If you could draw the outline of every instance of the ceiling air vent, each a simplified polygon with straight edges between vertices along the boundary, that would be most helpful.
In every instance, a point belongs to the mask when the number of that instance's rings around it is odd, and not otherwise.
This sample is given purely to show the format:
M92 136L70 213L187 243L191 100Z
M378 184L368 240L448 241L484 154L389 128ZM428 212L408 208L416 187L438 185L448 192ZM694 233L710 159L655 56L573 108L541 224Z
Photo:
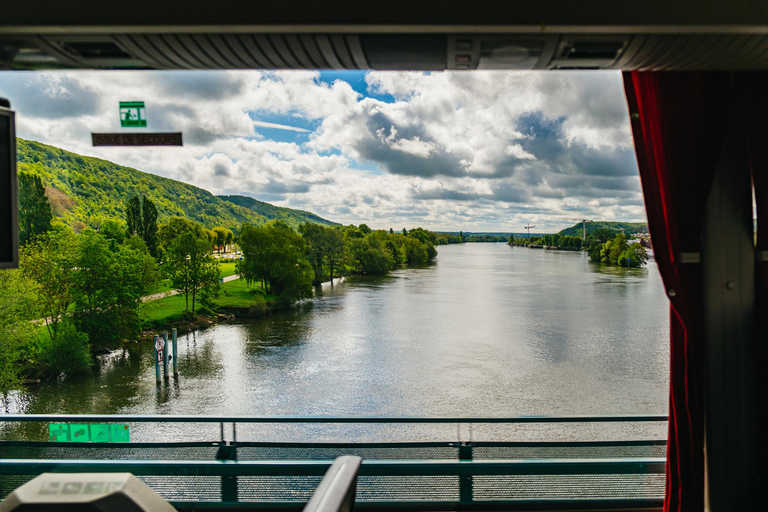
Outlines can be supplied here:
M554 58L550 63L549 68L566 69L598 69L611 66L621 55L627 45L628 38L596 38L563 38L560 42Z
M132 57L113 42L73 42L62 43L63 48L85 59L131 59Z

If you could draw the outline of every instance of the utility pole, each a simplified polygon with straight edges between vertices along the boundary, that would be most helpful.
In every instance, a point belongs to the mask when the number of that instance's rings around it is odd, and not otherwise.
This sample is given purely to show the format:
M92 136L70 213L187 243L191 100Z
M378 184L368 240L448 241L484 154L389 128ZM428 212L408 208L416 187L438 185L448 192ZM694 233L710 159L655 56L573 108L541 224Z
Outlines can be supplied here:
M523 228L527 230L527 239L530 239L530 230L531 228L535 228L537 226L528 225Z

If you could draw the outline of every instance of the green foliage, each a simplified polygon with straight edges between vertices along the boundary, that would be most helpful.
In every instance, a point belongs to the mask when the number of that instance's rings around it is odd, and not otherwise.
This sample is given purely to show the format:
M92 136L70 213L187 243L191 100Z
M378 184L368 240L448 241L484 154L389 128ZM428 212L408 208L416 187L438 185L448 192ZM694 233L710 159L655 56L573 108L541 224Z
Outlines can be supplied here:
M391 251L387 249L381 238L376 236L375 233L371 233L362 238L353 238L349 243L349 250L353 267L358 274L380 275L385 274L394 267L395 260Z
M45 188L39 175L27 172L18 172L18 212L19 234L19 242L22 247L51 228L52 214L50 205L45 193Z
M623 267L631 267L635 268L644 266L647 262L648 258L648 253L645 247L639 243L634 243L629 245L627 249L623 251L618 260L618 264Z
M17 389L21 384L20 372L24 369L23 359L29 342L34 331L29 322L36 317L35 298L35 285L18 270L10 270L0 270L0 394L4 394L13 389Z
M101 348L115 348L120 340L136 338L140 333L139 307L141 303L141 298L153 286L157 279L157 268L154 259L144 251L136 250L124 245L112 248L109 240L102 235L91 230L85 230L78 238L76 269L73 273L75 281L73 290L75 309L73 316L77 329L87 334L93 346Z
M46 336L38 338L35 350L35 359L39 362L43 376L58 377L62 375L69 376L85 372L90 368L93 362L90 353L88 335L78 331L72 321L66 320L60 323L56 338L52 339Z
M116 220L107 220L100 228L98 232L110 241L112 249L115 250L117 246L123 244L127 238L127 233Z
M150 200L158 211L158 222L162 223L174 216L184 217L207 226L223 226L233 230L244 222L257 225L274 218L284 219L289 225L296 226L305 221L333 224L328 221L310 213L278 207L240 196L228 196L218 197L205 190L177 181L146 173L97 158L82 156L51 146L18 138L17 143L18 168L20 172L29 172L40 176L44 185L49 188L48 193L54 215L59 216L65 224L73 226L78 222L97 229L108 219L123 221L126 217L127 202L132 196L143 197Z
M158 237L158 213L154 204L146 195L142 200L142 229L141 236L147 245L149 252L153 257L157 257Z
M36 304L39 311L44 316L50 339L56 340L59 322L68 311L74 300L75 273L73 271L77 264L77 242L76 235L68 228L64 227L47 233L38 237L35 242L28 245L20 254L20 267L25 276L37 284Z
M215 227L211 230L213 236L212 241L214 245L219 251L224 248L233 241L234 235L232 231L224 227Z
M279 296L281 300L289 302L312 296L312 267L305 258L306 241L283 222L273 220L260 227L245 224L241 228L239 244L243 253L243 259L238 265L238 272L250 283L261 282L268 294Z
M201 227L184 219L171 219L168 225L161 229L161 233L167 234L168 238L164 239L165 253L164 269L172 284L185 299L187 315L195 316L198 299L206 300L218 291L220 278L220 273L218 264L210 253L210 241Z
M618 265L626 267L641 267L645 265L648 258L647 249L639 243L628 244L624 234L620 233L612 239L602 243L597 240L592 240L588 249L590 260L610 265Z
M143 219L141 209L141 202L139 196L133 195L129 200L126 209L126 219L128 235L131 236L135 235L142 236L143 232Z
M588 240L592 234L592 238L599 239L603 243L621 231L623 227L625 233L629 235L648 232L648 228L647 223L618 222L600 221L586 222L587 236ZM583 233L583 224L579 222L574 225L559 232L560 236L576 236L581 237ZM604 234L600 236L595 236L594 232L600 229L606 230L608 234L606 239Z
M428 259L427 246L416 238L412 236L415 231L411 231L408 236L403 238L402 243L402 251L404 256L404 260L409 264L414 265L422 265L426 263Z

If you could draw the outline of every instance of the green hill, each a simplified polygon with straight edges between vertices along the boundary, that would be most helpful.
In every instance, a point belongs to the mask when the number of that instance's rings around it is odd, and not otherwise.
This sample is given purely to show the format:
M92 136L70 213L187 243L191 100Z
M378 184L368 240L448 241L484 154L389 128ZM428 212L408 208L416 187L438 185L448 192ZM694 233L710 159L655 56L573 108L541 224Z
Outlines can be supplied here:
M280 219L285 221L290 225L297 225L307 221L319 224L328 225L338 225L338 223L329 221L309 212L280 207L254 199L250 197L235 195L223 195L217 197L223 200L248 209L268 219Z
M586 222L587 235L599 228L606 228L613 232L618 233L623 228L628 235L639 233L648 233L648 228L647 223L615 222L602 221ZM558 234L562 236L576 236L581 237L583 233L583 224L580 222L573 226L560 231Z
M270 219L278 218L295 227L305 221L333 224L313 214L257 202L266 206L260 209L246 207L218 197L205 190L185 183L143 172L98 158L83 156L48 145L17 138L18 170L36 173L41 176L54 214L71 226L84 225L97 228L106 220L112 219L125 220L124 208L131 196L142 195L150 198L157 206L160 223L173 216L181 216L199 222L205 227L224 226L231 229L238 229L243 222L261 224Z

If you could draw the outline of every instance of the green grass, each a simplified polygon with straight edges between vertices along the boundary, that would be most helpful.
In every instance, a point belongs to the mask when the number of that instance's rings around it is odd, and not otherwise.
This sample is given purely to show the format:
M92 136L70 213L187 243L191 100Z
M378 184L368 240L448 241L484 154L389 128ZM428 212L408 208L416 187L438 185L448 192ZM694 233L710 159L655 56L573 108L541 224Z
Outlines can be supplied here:
M141 309L141 315L145 324L150 324L162 321L168 321L181 318L185 310L185 299L183 295L175 295L173 296L156 300L145 303Z
M213 301L217 306L230 306L247 307L262 302L276 298L276 296L266 295L259 293L261 286L254 284L248 285L244 279L239 279L223 284L218 298Z
M147 295L151 295L172 290L173 288L170 279L163 279L159 281L155 289L151 290ZM222 277L227 277L235 274L235 262L220 262L219 265L221 272Z
M235 274L235 268L236 262L226 262L224 263L219 263L220 268L222 277L227 277Z
M238 279L221 285L220 296L213 300L216 306L228 306L247 307L277 298L275 296L258 294L259 285L248 285L244 279ZM150 325L182 319L186 303L183 295L175 295L145 303L140 311L145 325Z

